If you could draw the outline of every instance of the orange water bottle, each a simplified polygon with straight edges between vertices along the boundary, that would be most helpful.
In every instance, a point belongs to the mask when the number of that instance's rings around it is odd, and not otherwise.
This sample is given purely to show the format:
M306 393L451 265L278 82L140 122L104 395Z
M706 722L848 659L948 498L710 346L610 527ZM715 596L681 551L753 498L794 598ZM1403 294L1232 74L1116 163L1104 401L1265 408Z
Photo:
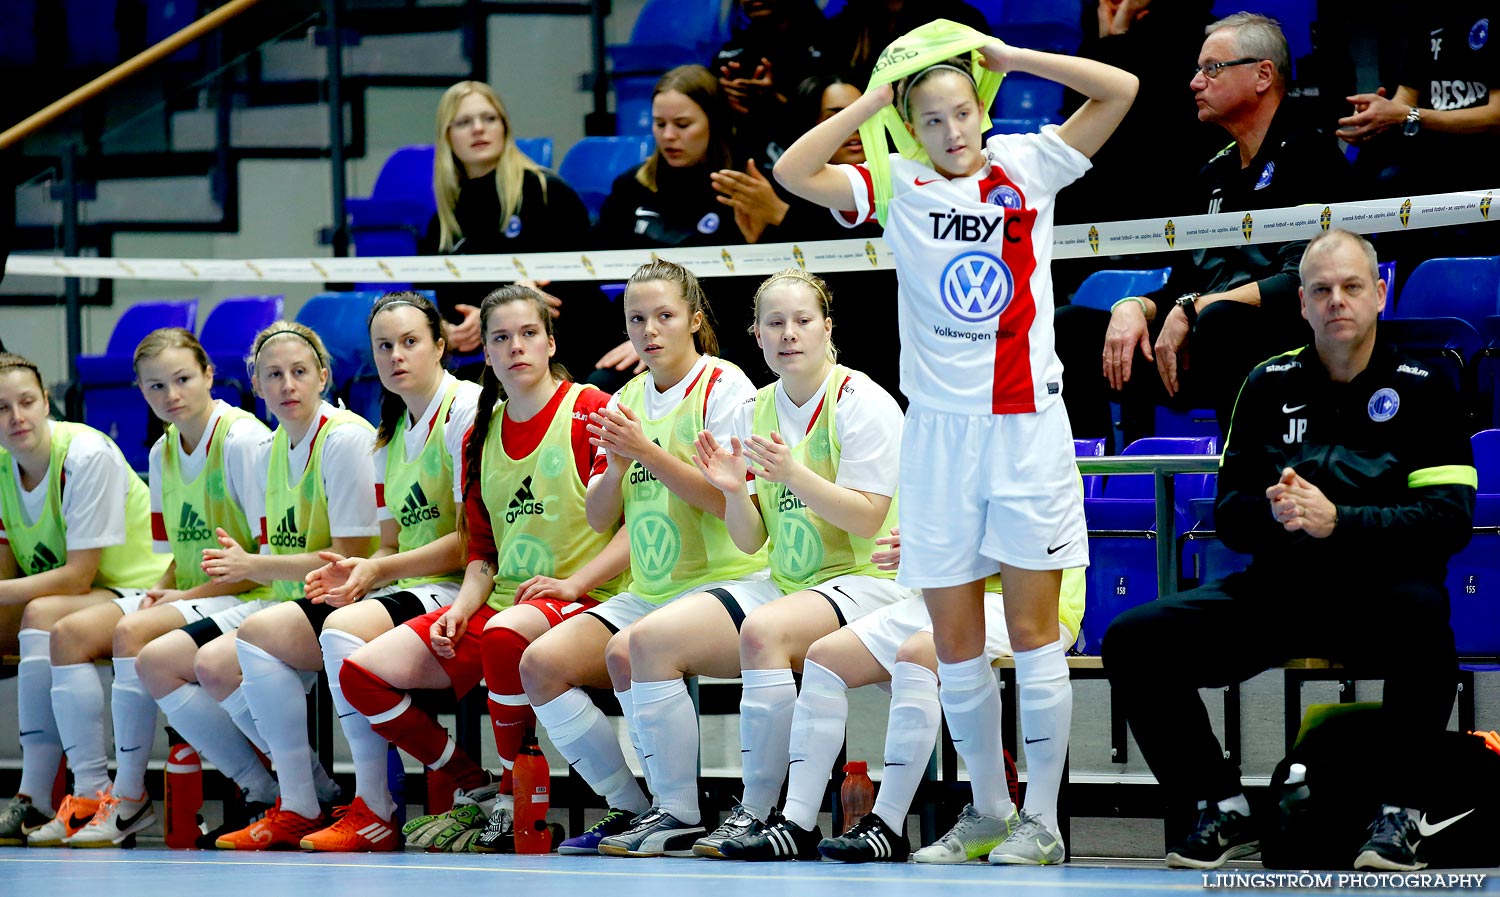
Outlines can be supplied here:
M168 734L171 745L164 773L164 840L169 847L183 849L195 847L197 838L201 833L199 812L203 803L202 765L198 752L169 727Z
M550 768L539 747L536 737L532 735L525 738L515 761L513 773L514 825L515 849L518 854L543 854L551 851L552 839L546 820L550 802Z
M840 805L843 816L843 830L846 832L866 815L872 811L875 797L873 783L868 774L868 767L866 761L852 761L845 764L844 769L846 775L840 790Z

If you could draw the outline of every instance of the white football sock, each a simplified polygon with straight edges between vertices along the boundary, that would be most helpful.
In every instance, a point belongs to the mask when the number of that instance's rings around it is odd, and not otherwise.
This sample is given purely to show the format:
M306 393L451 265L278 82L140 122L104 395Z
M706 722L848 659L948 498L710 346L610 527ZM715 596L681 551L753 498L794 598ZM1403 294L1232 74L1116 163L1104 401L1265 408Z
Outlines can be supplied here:
M649 810L649 803L625 761L617 734L607 718L593 703L582 689L574 687L546 703L533 706L539 723L544 727L555 746L593 789L605 799L609 807L636 814Z
M927 769L937 738L941 721L941 710L937 677L932 671L918 664L903 661L896 663L891 682L891 700L885 746L883 774L873 811L895 831L902 832L914 798Z
M243 639L238 639L236 645L243 677L241 688L255 720L255 726L269 746L280 791L282 809L313 820L319 816L318 799L312 776L313 755L308 740L306 704L301 693L302 680L297 671L280 659Z
M790 733L797 692L792 670L786 668L770 670L743 670L742 675L742 698L740 705L741 760L743 772L744 791L741 804L760 820L765 821L779 794L786 777L790 758L789 749Z
M51 695L54 715L74 779L74 794L89 797L108 788L110 784L107 768L107 748L105 740L103 716L104 704L103 684L92 662L53 666Z
M979 813L1006 819L1014 810L1007 784L1001 735L1001 701L998 687L988 659L982 655L950 665L939 661L940 695L943 712L947 720L955 747L970 775L975 808Z
M22 773L18 793L29 796L35 808L50 815L55 812L52 802L52 792L63 756L63 746L58 733L51 700L50 632L36 629L23 629L18 633L20 656L17 677L17 694L19 738L22 749Z
M684 823L696 824L701 820L697 783L699 748L698 716L683 678L631 683L648 783L653 790L654 805Z
M784 816L804 830L811 830L815 825L833 765L844 743L848 711L847 684L836 673L808 659L804 664L802 688L794 706L789 739L788 797L784 809Z
M114 679L111 690L111 713L114 729L117 768L114 795L122 799L139 800L145 793L145 776L157 726L158 710L156 702L141 683L136 671L136 657L117 657L113 659Z

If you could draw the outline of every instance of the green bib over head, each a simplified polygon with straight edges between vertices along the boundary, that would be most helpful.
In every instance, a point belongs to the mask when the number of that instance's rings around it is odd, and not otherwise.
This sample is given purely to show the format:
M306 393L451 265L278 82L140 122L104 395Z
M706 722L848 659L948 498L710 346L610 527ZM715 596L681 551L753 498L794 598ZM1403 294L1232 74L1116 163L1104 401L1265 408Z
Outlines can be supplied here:
M14 460L6 450L0 448L0 517L4 520L7 539L22 576L34 575L62 567L67 561L67 524L62 511L62 485L64 464L72 439L80 433L97 430L78 423L49 421L51 437L46 507L36 521L27 524L19 487L12 469ZM168 556L152 553L150 496L148 487L134 472L130 472L126 502L125 543L103 547L92 587L115 589L148 589L158 583L169 562ZM117 446L101 433L123 466L127 466ZM116 500L115 496L100 496L95 500Z
M858 537L831 524L811 510L783 484L764 479L756 479L756 492L768 536L770 571L779 589L787 595L843 575L860 575L893 579L896 572L880 571L869 559L877 547L873 538ZM852 372L835 364L807 433L791 451L793 458L830 483L836 480L842 451L836 428L836 405L840 391ZM775 383L757 391L753 422L753 433L769 440L771 432L783 432L776 408ZM885 519L878 532L883 535L897 524L897 501L893 498Z
M505 405L495 410L482 454L481 485L483 498L490 517L498 558L497 570L488 604L498 611L513 605L518 587L537 574L566 579L598 555L614 537L614 530L599 534L588 524L585 506L586 489L577 472L572 444L573 413L579 396L593 387L571 383L539 444L525 459L513 460L504 450L502 434ZM623 573L589 592L596 600L605 600L621 591L628 577Z
M867 90L895 82L924 69L966 54L984 113L980 131L987 131L991 125L987 112L997 95L1004 75L983 68L978 50L996 39L966 26L944 19L938 19L927 23L896 39L878 57ZM930 166L931 160L919 141L909 133L895 105L884 107L860 126L859 133L867 151L866 164L876 196L876 215L883 227L886 223L887 207L892 195L888 157L880 148L885 147L888 132L902 157Z
M201 568L203 550L220 548L214 529L223 528L246 552L257 553L258 547L255 532L243 509L229 494L226 484L224 450L230 428L240 420L253 417L248 412L225 405L221 410L213 429L203 436L210 441L203 468L192 482L185 481L182 472L180 432L174 424L166 426L162 457L162 496L163 520L176 564L174 573L176 588L185 590L207 583L210 577ZM261 600L271 597L270 586L261 586L238 595L242 600Z
M386 448L384 479L385 501L398 526L398 551L405 552L426 545L456 530L456 512L452 494L454 473L451 455L447 449L445 431L451 406L461 384L455 379L449 385L437 411L435 421L417 458L412 463L405 460L405 441L410 415L404 412ZM436 582L460 582L463 577L461 570L450 573L401 579L394 586L403 589Z
M323 453L328 435L341 426L361 426L372 433L374 428L360 416L348 410L337 410L314 435L306 467L297 481L289 482L289 439L284 427L278 427L274 432L269 469L266 501L267 539L273 555L290 555L331 549L332 541L321 467ZM298 599L304 595L304 584L300 579L295 581L277 580L272 584L273 596L281 601Z
M632 592L650 603L663 604L685 590L709 581L733 580L765 568L767 558L764 549L747 556L734 545L723 520L701 510L672 494L652 473L637 462L631 462L622 484L624 514L630 537ZM636 411L646 437L680 460L691 464L695 438L705 425L705 408L709 385L720 370L739 370L724 360L710 359L681 402L661 419L649 419L645 408L646 373L633 378L619 393L619 404Z

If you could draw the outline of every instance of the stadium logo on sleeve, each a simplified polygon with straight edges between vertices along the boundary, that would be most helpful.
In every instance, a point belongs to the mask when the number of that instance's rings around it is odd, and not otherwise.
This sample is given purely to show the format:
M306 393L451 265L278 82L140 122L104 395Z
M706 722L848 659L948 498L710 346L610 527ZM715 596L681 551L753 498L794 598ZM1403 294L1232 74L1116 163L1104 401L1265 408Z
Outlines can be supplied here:
M1325 231L1329 230L1332 219L1332 214L1330 206L1325 206L1319 217L1319 223L1322 230Z
M1247 212L1244 216L1241 223L1241 229L1246 241L1250 241L1253 233L1253 218L1251 214Z
M1400 211L1399 215L1402 226L1405 227L1408 225L1410 218L1412 205L1411 200L1407 197L1400 207Z
M1468 44L1471 49L1477 51L1481 49L1487 44L1489 23L1487 18L1477 20L1469 31L1468 40Z
M990 191L985 198L987 203L1000 206L1009 209L1020 210L1024 204L1020 193L1009 185L999 185Z
M1175 247L1175 236L1176 232L1175 223L1169 218L1164 227L1164 237L1169 248Z
M504 235L510 239L514 239L520 235L522 230L522 221L518 215L512 215L509 219L504 230Z
M720 228L720 218L717 212L710 212L701 218L696 227L699 232L706 235L715 233Z
M1091 225L1088 234L1088 242L1092 252L1096 255L1098 254L1100 241L1098 230L1096 226Z
M978 323L995 318L1003 312L1013 297L1014 283L1010 269L998 258L986 252L971 251L961 254L948 264L941 275L939 289L945 307L957 318L968 323Z
M1393 388L1385 387L1374 392L1367 405L1367 411L1371 420L1378 423L1387 421L1394 417L1400 408L1400 401L1398 393Z

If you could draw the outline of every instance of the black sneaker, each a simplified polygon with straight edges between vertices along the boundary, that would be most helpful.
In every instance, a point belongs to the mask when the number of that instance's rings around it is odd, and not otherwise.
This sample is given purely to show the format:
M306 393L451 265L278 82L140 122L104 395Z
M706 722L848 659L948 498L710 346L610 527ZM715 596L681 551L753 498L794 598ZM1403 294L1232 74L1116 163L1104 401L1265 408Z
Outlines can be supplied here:
M226 799L224 803L224 821L219 827L197 837L195 847L202 850L217 850L217 839L241 830L262 818L275 804L231 799Z
M756 833L724 841L720 846L723 858L736 860L757 861L790 860L819 860L817 846L822 837L820 829L815 825L811 831L805 830L796 824L784 818Z
M605 838L622 833L630 829L637 815L624 810L609 808L599 821L579 835L563 841L557 848L557 852L562 855L599 855L599 843Z
M1416 858L1416 853L1421 841L1417 822L1407 810L1387 806L1379 817L1369 827L1372 833L1354 861L1354 868L1399 871L1415 871L1425 868L1427 863Z
M826 859L852 863L882 861L895 862L906 862L910 853L910 843L905 833L895 831L879 816L871 811L841 836L822 840L817 846L818 852Z
M783 818L778 810L772 808L766 821L759 820L748 810L737 802L730 815L711 833L697 840L692 848L695 856L718 859L725 858L721 850L723 842L733 839L741 839L763 832L770 826L780 822Z
M1181 844L1166 854L1166 865L1170 868L1212 869L1220 867L1228 860L1246 856L1258 852L1261 847L1251 818L1234 810L1224 811L1215 804L1209 804L1202 809L1194 830Z

